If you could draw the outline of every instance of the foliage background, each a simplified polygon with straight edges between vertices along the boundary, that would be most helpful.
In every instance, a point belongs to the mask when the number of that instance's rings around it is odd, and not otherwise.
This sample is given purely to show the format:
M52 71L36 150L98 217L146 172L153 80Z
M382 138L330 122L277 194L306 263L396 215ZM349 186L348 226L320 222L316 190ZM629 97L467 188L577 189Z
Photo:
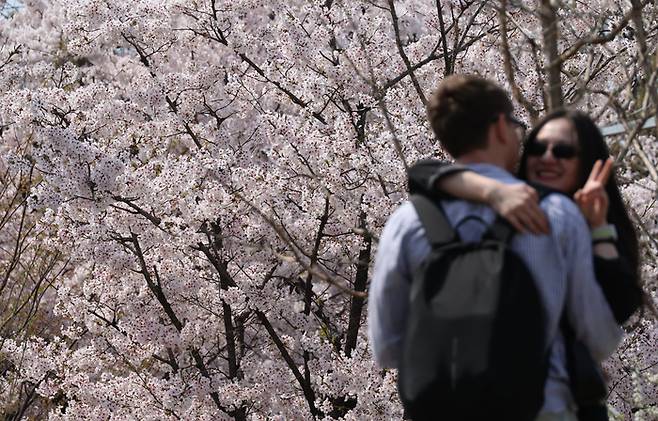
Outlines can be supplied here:
M444 76L454 72L478 73L498 81L512 92L520 116L530 123L548 110L563 104L588 111L602 126L621 121L628 131L610 140L624 192L642 240L645 289L655 303L657 282L656 131L636 128L658 113L656 32L658 24L656 2L635 0L553 1L381 1L139 0L135 1L47 0L1 3L3 16L0 24L0 414L6 419L253 419L401 419L393 372L378 369L371 360L364 329L368 275L379 232L388 214L405 198L404 167L418 158L443 155L434 142L423 111L427 96ZM618 353L608 361L611 412L616 419L658 419L658 329L649 312L642 312L626 326L628 334Z

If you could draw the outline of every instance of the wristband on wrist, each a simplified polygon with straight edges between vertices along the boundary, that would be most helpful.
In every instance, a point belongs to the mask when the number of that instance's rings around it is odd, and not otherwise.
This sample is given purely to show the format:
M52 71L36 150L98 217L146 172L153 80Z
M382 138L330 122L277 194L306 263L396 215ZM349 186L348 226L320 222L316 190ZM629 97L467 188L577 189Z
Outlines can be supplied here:
M615 226L611 224L607 224L598 227L591 230L591 238L593 243L610 242L615 242L618 238L617 232Z
M593 245L601 244L605 244L605 243L614 245L616 244L615 240L608 238L604 239L591 240Z

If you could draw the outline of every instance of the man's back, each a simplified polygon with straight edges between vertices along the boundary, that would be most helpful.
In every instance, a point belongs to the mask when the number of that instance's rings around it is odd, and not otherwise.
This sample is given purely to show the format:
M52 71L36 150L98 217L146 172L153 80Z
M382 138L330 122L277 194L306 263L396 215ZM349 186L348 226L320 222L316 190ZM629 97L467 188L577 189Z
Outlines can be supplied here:
M589 232L582 217L573 203L567 198L560 195L551 195L542 202L542 207L547 214L552 228L551 236L516 235L511 246L527 264L541 293L548 316L547 339L552 342L548 380L546 385L544 411L559 412L571 405L562 339L557 330L563 306L567 302L567 315L578 337L586 343L595 357L601 359L609 355L617 345L621 333L593 276L591 247L589 243ZM381 237L370 295L370 334L376 358L381 365L395 367L399 358L400 346L404 333L408 303L408 290L412 274L431 250L417 215L410 203L401 206L390 219ZM495 216L491 208L463 201L452 200L441 202L446 215L464 241L477 241ZM471 166L476 171L504 182L519 182L508 173L497 167L479 164Z

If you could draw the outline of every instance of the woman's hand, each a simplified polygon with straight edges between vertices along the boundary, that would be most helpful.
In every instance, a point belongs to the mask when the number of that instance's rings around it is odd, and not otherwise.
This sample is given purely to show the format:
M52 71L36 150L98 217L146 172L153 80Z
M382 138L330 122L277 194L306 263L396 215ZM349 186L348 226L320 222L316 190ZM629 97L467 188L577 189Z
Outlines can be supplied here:
M547 218L539 205L539 196L536 190L524 183L510 184L498 183L495 188L491 188L487 196L487 203L500 215L505 219L518 231L522 233L530 233L539 235L544 234L548 234L550 230Z
M607 213L609 204L609 200L605 188L605 186L611 173L613 162L612 158L609 158L604 162L600 160L595 163L585 185L574 194L574 199L591 228L595 228L607 223Z
M548 234L550 230L548 220L539 205L539 196L536 190L524 183L508 184L481 175L471 171L464 171L444 176L437 180L435 187L440 191L445 192L455 197L489 205L518 231L522 233L543 234Z

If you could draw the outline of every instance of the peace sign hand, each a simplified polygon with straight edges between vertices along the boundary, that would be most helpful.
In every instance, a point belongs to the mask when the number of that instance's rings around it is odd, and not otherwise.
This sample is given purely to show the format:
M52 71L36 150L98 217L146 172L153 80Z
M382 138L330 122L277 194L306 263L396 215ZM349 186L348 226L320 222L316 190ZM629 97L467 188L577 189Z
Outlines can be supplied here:
M607 213L609 205L609 199L605 187L612 171L613 159L609 158L604 162L600 160L595 163L585 185L574 194L574 199L592 229L607 223Z

